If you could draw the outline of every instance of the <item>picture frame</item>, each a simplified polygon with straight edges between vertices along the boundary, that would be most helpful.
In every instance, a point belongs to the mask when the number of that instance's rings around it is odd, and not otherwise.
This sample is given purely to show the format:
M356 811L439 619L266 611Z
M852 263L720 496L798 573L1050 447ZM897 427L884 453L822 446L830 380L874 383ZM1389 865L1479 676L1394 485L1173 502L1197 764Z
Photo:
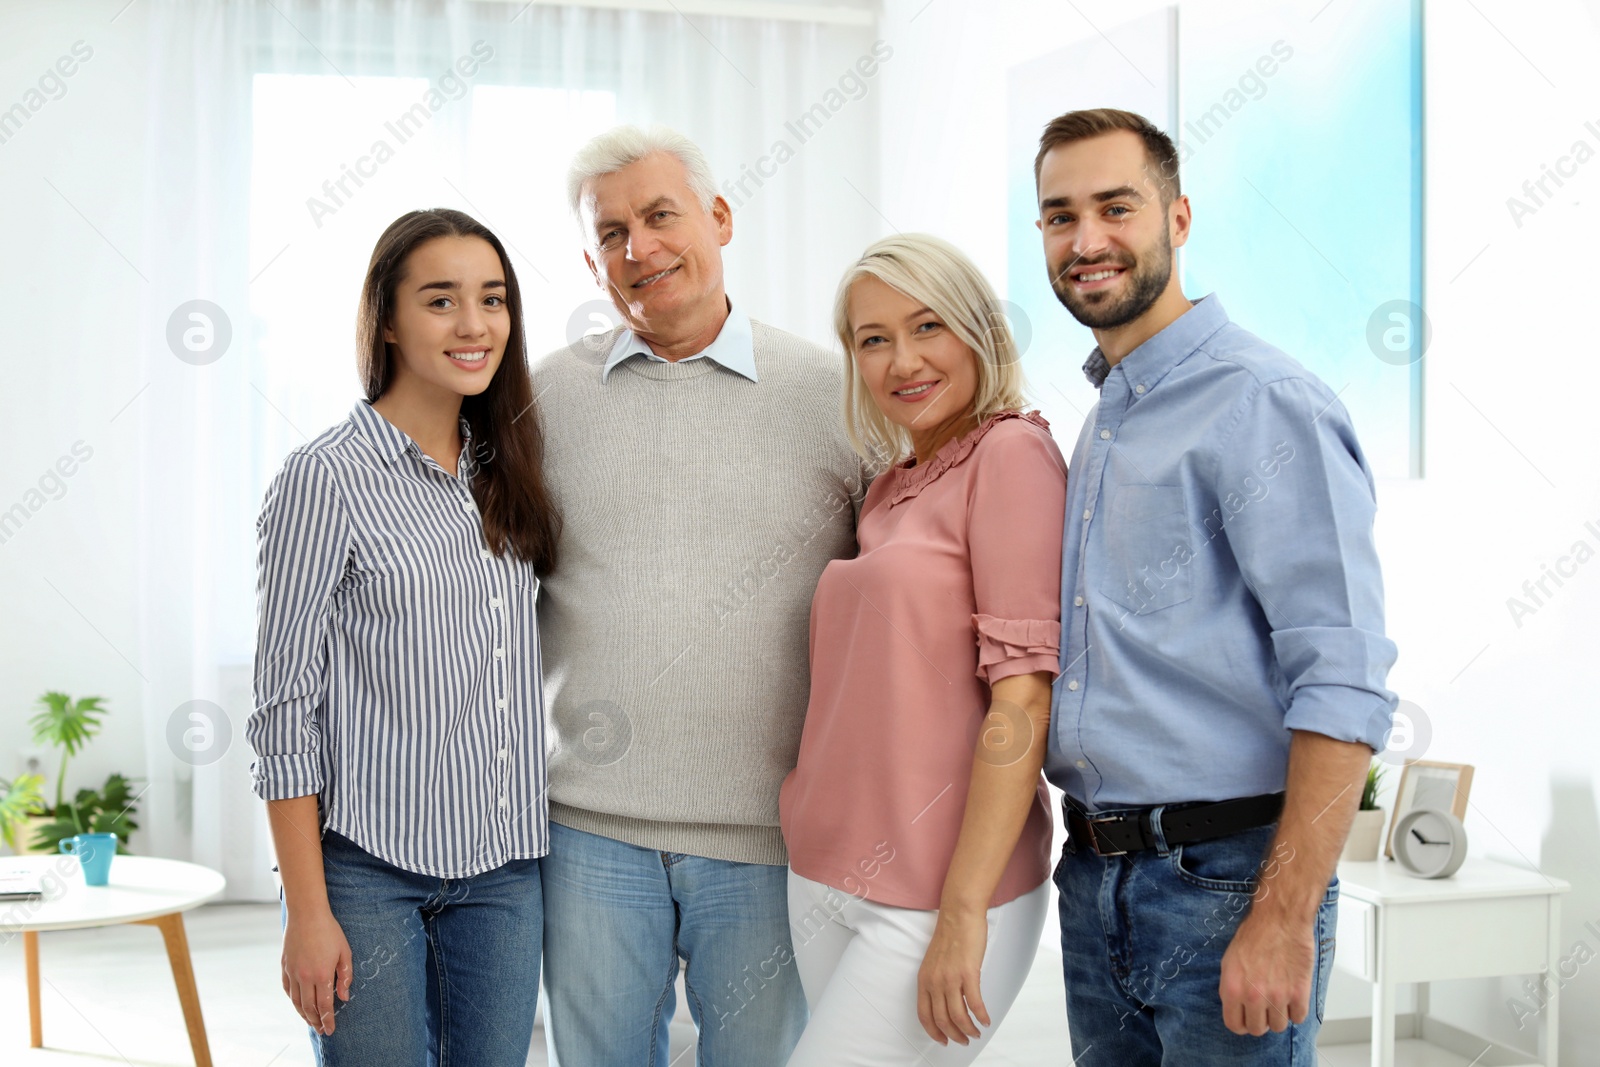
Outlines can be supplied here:
M1394 828L1406 812L1417 807L1429 807L1449 811L1459 819L1465 819L1470 788L1475 769L1473 765L1427 760L1413 760L1404 764L1397 788L1385 843L1385 856L1394 859L1393 842Z

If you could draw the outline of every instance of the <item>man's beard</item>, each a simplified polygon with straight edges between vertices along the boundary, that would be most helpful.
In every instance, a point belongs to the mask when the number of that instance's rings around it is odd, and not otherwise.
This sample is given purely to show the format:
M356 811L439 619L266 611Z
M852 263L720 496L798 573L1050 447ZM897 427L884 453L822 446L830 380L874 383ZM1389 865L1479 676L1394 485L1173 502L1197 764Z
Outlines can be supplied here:
M1133 321L1145 313L1161 295L1170 280L1173 258L1170 237L1163 232L1160 254L1151 256L1143 267L1136 259L1108 257L1093 261L1077 261L1066 264L1052 275L1052 288L1062 305L1082 324L1093 329L1115 329ZM1111 299L1107 293L1077 294L1066 271L1079 266L1115 266L1128 270L1128 286L1120 299Z

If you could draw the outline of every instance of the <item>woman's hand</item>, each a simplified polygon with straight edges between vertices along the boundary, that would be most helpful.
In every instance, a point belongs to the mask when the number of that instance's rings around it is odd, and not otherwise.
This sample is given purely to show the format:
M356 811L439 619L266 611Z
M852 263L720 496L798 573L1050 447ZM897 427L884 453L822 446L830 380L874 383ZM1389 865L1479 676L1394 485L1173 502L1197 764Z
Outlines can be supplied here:
M918 974L918 1017L925 1031L942 1046L953 1040L964 1047L972 1039L980 1036L979 1025L990 1026L991 1019L983 1002L980 986L980 974L987 943L987 912L983 910L941 908L934 933Z
M335 1028L335 997L348 1002L353 974L351 950L341 928L329 909L323 908L300 914L291 909L285 927L282 958L282 987L302 1017L317 1034L331 1035Z
M1031 806L1035 803L1049 729L1052 671L1042 671L1002 678L992 686L993 703L977 738L961 830L944 882L936 927L918 976L918 1016L925 1031L942 1046L953 1040L964 1046L991 1022L978 985L988 937L988 908L1017 845ZM1004 740L996 748L996 734Z

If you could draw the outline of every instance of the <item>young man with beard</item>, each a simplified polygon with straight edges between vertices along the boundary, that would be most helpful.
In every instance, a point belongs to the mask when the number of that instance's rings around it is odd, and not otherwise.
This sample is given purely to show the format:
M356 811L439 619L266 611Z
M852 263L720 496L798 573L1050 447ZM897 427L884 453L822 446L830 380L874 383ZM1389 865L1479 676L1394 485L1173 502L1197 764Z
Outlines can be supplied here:
M1041 229L1052 288L1074 318L1093 329L1097 345L1083 369L1100 394L1071 455L1063 562L1061 672L1056 682L1047 774L1064 792L1069 842L1057 869L1069 1024L1078 1067L1171 1063L1312 1065L1332 958L1338 889L1334 871L1373 751L1382 748L1396 699L1384 686L1396 649L1384 635L1381 579L1373 537L1374 487L1348 414L1330 390L1293 359L1230 322L1215 295L1188 301L1173 271L1173 249L1188 240L1192 218L1171 139L1138 114L1100 108L1063 115L1045 127L1035 164Z

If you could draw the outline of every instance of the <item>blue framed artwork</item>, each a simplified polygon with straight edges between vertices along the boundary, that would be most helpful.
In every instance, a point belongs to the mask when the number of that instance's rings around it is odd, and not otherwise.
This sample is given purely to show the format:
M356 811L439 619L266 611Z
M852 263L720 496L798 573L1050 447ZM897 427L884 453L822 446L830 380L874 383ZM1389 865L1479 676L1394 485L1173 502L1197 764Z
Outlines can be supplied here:
M1286 4L1247 0L1166 7L1012 68L1008 86L1008 296L1024 313L1033 335L1024 363L1046 417L1072 428L1095 398L1077 369L1093 345L1092 336L1060 307L1048 286L1038 231L1032 163L1039 133L1051 117L1076 108L1109 106L1138 111L1167 130L1178 146L1182 184L1195 213L1191 238L1178 259L1185 293L1192 298L1215 292L1235 322L1294 356L1327 383L1351 413L1374 473L1383 478L1419 477L1423 472L1423 356L1428 340L1422 280L1422 0L1345 0Z
M1423 471L1422 357L1428 340L1422 288L1422 0L1342 0L1322 7L1308 4L1207 5L1184 6L1180 19L1179 123L1180 173L1194 210L1194 227L1182 261L1186 295L1216 292L1233 320L1293 356L1324 380L1350 411L1369 462L1379 478L1420 477Z

